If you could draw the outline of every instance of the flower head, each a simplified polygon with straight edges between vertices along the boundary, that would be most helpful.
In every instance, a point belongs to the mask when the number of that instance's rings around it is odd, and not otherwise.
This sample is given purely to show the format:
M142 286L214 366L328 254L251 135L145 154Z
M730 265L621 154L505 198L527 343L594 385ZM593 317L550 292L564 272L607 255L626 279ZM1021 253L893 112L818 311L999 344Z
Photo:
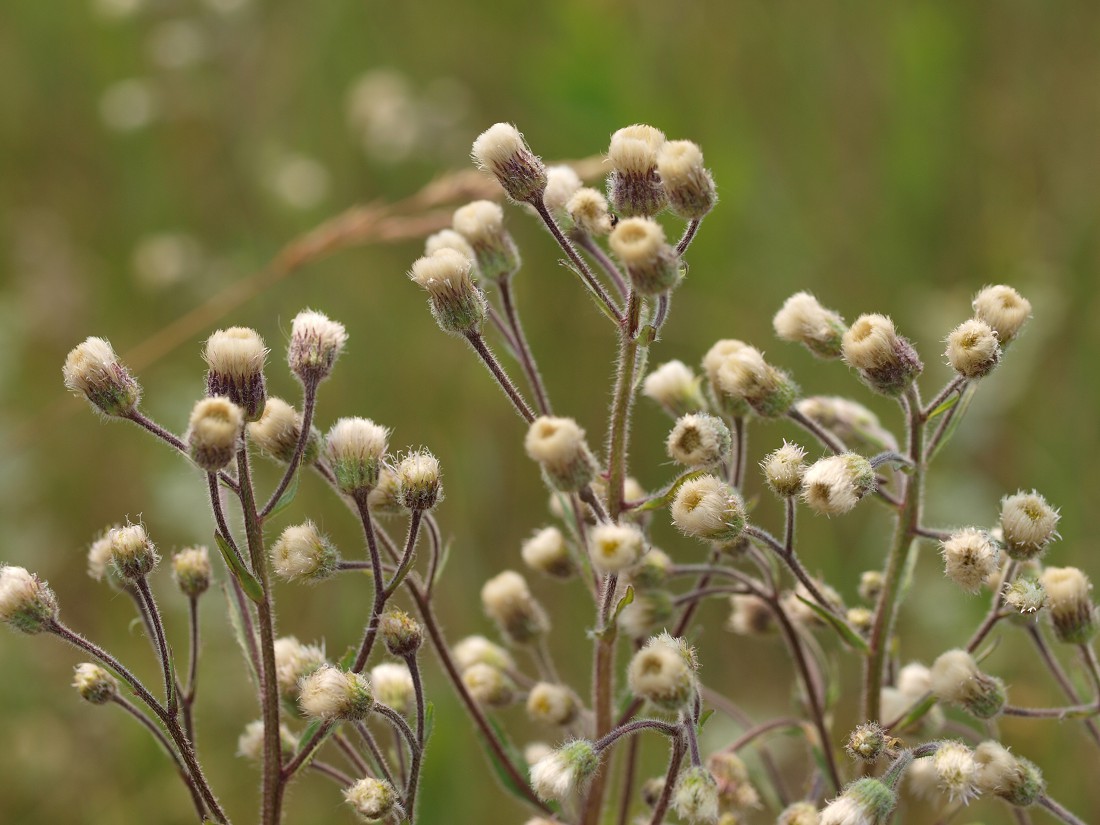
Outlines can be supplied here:
M244 426L244 412L227 397L216 396L202 399L193 408L186 437L190 456L199 467L208 472L216 472L228 466L236 456L240 444Z
M374 704L373 692L368 678L359 673L343 671L327 663L319 667L302 680L298 700L300 709L309 717L325 720L362 720L369 714Z
M534 599L524 578L514 571L504 571L485 583L481 591L481 600L486 613L494 621L509 640L516 644L529 644L549 630L549 620L541 605Z
M619 573L634 565L640 558L645 549L645 541L641 530L632 525L600 524L590 531L589 554L593 567L604 573Z
M367 495L378 482L384 457L388 446L389 431L369 419L358 417L346 417L338 420L329 431L325 438L325 452L340 490L353 497Z
M684 466L694 468L707 468L715 466L727 458L731 443L731 433L726 425L720 418L704 413L690 413L680 417L666 440L666 449L671 459Z
M1025 561L1040 557L1050 542L1058 538L1057 525L1060 518L1057 510L1049 505L1043 496L1034 491L1027 493L1021 491L1003 499L1001 503L1001 524L1006 550L1013 559Z
M243 411L245 420L251 422L259 420L266 402L266 387L263 371L268 351L258 333L250 328L233 327L217 331L207 340L204 352L204 358L208 366L207 379L207 394L211 396L225 396Z
M428 256L419 258L413 264L409 274L409 278L428 293L431 311L437 323L444 332L460 335L467 335L480 329L487 315L487 305L485 295L473 280L474 261L465 254L450 248L440 248Z
M395 815L401 818L404 814L399 803L399 793L387 780L368 777L359 780L353 785L343 790L346 802L365 820L373 822L383 820Z
M82 699L92 704L99 705L107 703L117 694L118 682L108 671L98 665L91 663L82 663L77 665L75 669L73 686L78 692Z
M517 202L526 202L536 197L541 198L547 185L547 170L543 163L528 147L522 135L515 126L505 123L496 123L480 135L473 143L472 155L478 167L493 174L510 197Z
M634 695L651 703L658 708L672 712L682 709L693 699L697 690L696 667L693 651L681 640L665 633L650 639L633 657L628 668L628 684Z
M172 556L172 576L181 592L190 598L197 598L209 588L212 576L212 569L207 548L202 546L195 546L181 550Z
M694 766L683 771L678 778L672 795L672 806L679 818L695 823L717 823L719 811L719 796L717 782L707 769L701 766Z
M989 576L1000 568L1000 550L986 532L975 528L966 528L952 533L948 539L941 543L941 551L945 564L946 575L967 592L976 593Z
M931 690L939 700L964 707L972 715L980 719L989 719L999 714L1005 703L1005 688L1001 681L980 671L972 656L964 650L957 649L948 651L937 658L931 669Z
M681 483L671 506L672 520L684 534L709 541L731 541L737 538L744 528L746 520L744 504L739 494L725 482L713 475L704 475Z
M1001 351L995 331L985 322L977 319L971 319L962 323L948 336L946 355L951 366L961 376L968 379L975 379L985 376L995 368L1000 359Z
M141 388L127 368L121 363L107 340L95 337L89 337L69 353L63 367L64 386L76 395L84 397L97 410L109 416L126 416L136 409L141 396Z
M328 377L348 338L345 327L322 313L311 310L303 310L293 319L288 354L288 361L291 371L306 385L314 384Z
M975 318L983 322L995 331L1001 346L1005 346L1016 337L1031 315L1031 304L1014 289L1004 285L987 286L975 296L973 303Z
M822 358L837 358L841 356L842 342L847 327L840 315L823 307L813 295L807 292L799 292L789 297L773 319L773 325L778 338L803 345L812 353Z
M806 470L802 479L802 496L807 505L819 513L831 516L845 513L853 509L858 502L875 488L875 473L869 461L861 455L854 453L843 453L818 460Z
M671 209L679 216L687 220L698 220L705 216L714 206L717 201L716 189L713 178L704 165L702 152L698 145L689 140L666 141L660 148L657 155L657 169Z
M569 578L577 571L563 533L556 527L551 526L540 529L522 543L521 556L528 567L555 578Z
M321 534L313 522L308 521L286 528L271 548L272 563L276 573L287 581L304 581L317 582L330 576L336 571L339 557L336 549L328 539Z
M663 209L667 202L667 194L661 182L657 168L659 152L665 142L664 134L652 126L637 124L617 130L611 137L608 153L608 160L612 169L607 181L608 197L617 213L626 217L641 216L653 216Z
M705 409L706 403L700 390L700 379L682 361L674 360L662 364L646 376L642 386L642 393L662 407L667 413L675 418Z
M555 750L533 765L531 769L531 779L533 788L540 798L548 800L566 801L590 779L599 766L599 757L592 743L588 740L578 739L567 743Z

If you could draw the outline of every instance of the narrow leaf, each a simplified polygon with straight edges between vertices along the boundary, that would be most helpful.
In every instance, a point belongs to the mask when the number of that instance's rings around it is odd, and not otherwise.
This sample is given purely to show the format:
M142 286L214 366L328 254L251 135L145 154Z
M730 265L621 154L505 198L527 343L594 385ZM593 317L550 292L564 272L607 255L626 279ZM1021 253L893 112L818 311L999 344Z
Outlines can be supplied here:
M662 491L656 494L633 510L637 512L644 512L659 509L667 506L675 497L680 486L692 479L704 475L706 471L694 470L685 473L675 479Z
M863 653L869 653L868 643L853 628L830 611L813 601L796 594L798 599L813 610L817 615L828 623L849 646Z
M518 784L494 750L485 742L483 737L479 737L497 777L504 788L525 803L529 802L529 789L522 787ZM487 722L499 741L507 757L513 766L520 766L525 764L521 757L499 724L493 718L487 718ZM520 770L521 776L524 771Z
M227 600L230 624L236 640L249 667L249 671L255 684L259 684L258 674L256 673L250 651L251 649L246 640L244 628L237 610L238 604L226 585L222 587Z
M424 740L425 744L429 741L434 730L435 722L435 708L433 702L429 701L425 703Z
M264 599L263 589L258 580L244 567L243 563L220 533L215 531L214 538L230 571L248 598L257 604L261 604Z
M932 452L926 459L929 463L934 459L953 436L971 404L974 394L975 385L971 383L966 386L960 396L955 409L942 436Z
M962 396L958 393L954 393L929 413L927 420L929 421L946 412L957 404Z
M268 517L276 515L292 503L297 494L299 487L301 475L301 467L299 467L286 488L280 497L275 503L267 515Z
M434 574L433 584L438 583L450 557L453 544L449 539L444 545Z

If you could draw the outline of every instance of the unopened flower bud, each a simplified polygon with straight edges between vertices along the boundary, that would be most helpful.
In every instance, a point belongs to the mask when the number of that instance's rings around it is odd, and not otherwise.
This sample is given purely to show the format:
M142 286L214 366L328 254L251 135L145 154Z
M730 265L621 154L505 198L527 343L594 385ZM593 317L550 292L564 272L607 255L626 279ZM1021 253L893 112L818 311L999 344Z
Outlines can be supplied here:
M338 419L325 437L325 452L339 488L342 492L353 497L367 495L378 482L388 444L389 430L366 418L350 417Z
M919 662L914 661L907 664L898 671L897 678L897 687L905 696L915 699L922 697L931 690L931 672L929 668Z
M562 492L574 492L582 489L594 478L596 471L595 460L585 441L585 431L572 419L547 416L541 416L530 425L524 443L527 455L539 464L551 486Z
M631 692L637 697L649 702L659 709L671 712L679 711L694 699L697 689L695 670L694 652L680 639L673 638L666 633L650 639L633 657L628 668L628 682Z
M697 220L703 218L714 206L718 198L713 178L704 165L702 152L698 145L688 140L665 141L657 155L657 169L671 210L684 220Z
M407 613L397 609L390 609L383 613L379 620L378 631L389 652L396 657L405 658L415 653L423 643L423 629L420 623Z
M971 749L962 743L955 741L944 741L931 758L933 766L936 770L940 791L948 797L949 801L965 804L978 795L980 790L976 787L979 771L979 766Z
M814 296L807 292L799 292L789 297L773 319L773 326L778 337L783 340L804 345L813 354L822 358L840 358L842 350L842 343L847 327L839 314L822 306Z
M583 186L583 182L574 169L566 165L555 165L547 168L547 184L543 196L544 203L547 209L564 230L571 229L572 220L567 209L567 205L571 199Z
M678 778L672 794L672 806L677 815L684 820L695 823L716 823L718 816L718 806L719 802L717 784L711 773L701 766L692 766L683 771Z
M865 607L857 607L848 608L845 614L846 619L848 623L856 632L865 637L869 636L873 628L874 616L873 611Z
M208 472L216 472L228 466L234 459L240 446L244 423L243 410L226 397L217 396L201 399L193 408L186 437L189 454L196 465Z
M645 548L644 536L636 526L604 523L593 528L589 536L589 553L593 568L604 573L619 573L634 565L641 556Z
M799 400L795 406L798 412L815 422L843 442L850 450L867 454L898 451L898 443L893 434L882 427L876 415L862 405L842 397L814 396Z
M672 563L671 558L658 548L650 548L639 560L637 564L628 574L629 580L635 587L644 589L661 587L667 581Z
M341 670L329 664L323 664L302 681L298 701L301 709L308 717L326 720L343 720L358 721L367 717L374 705L373 693L368 678L358 673Z
M571 196L566 205L566 210L577 231L593 237L602 237L610 234L614 226L614 222L610 213L607 200L603 194L593 188L582 187Z
M738 492L725 482L713 475L704 475L681 483L671 506L671 514L674 523L684 534L708 541L726 542L735 540L743 531L746 521L744 502Z
M617 213L624 216L653 216L663 209L668 201L657 170L658 154L665 142L664 134L652 126L637 124L617 130L612 136L608 152L608 159L612 167L607 183L608 196Z
M1032 616L1047 606L1047 595L1042 584L1038 581L1031 578L1021 577L1004 586L1004 601L1007 607L1023 616Z
M202 595L210 586L212 575L212 570L207 547L197 546L183 549L172 556L172 576L177 586L184 595L193 599Z
M945 563L945 571L947 576L967 592L976 593L989 576L1000 568L1000 551L987 532L972 527L953 532L947 540L942 542L941 553Z
M730 597L732 612L727 624L728 629L737 634L748 636L766 634L775 628L775 616L765 601L753 595L735 594Z
M111 545L111 564L117 574L122 578L133 581L147 576L160 560L154 545L148 537L143 525L135 524L111 529L109 534Z
M719 373L726 360L749 346L745 343L735 339L723 339L716 342L703 357L702 365L707 381L707 389L716 409L731 417L742 417L749 414L750 408L743 396L727 394L720 384Z
M553 752L554 748L545 742L540 741L536 741L527 744L524 748L523 755L524 761L528 767L532 766Z
M677 285L681 277L679 257L674 249L666 242L663 229L657 222L649 218L627 218L619 221L610 234L609 243L612 250L624 266L634 289L641 295L655 295L666 292Z
M846 787L840 796L827 805L820 815L819 825L885 825L897 802L896 793L879 780L867 778L857 780Z
M1047 567L1041 575L1040 580L1050 607L1050 618L1058 639L1064 643L1085 644L1091 640L1097 631L1096 610L1090 595L1091 585L1088 578L1080 569L1073 567Z
M541 529L522 543L521 555L526 565L532 569L550 576L563 579L568 578L577 570L564 536L558 528L552 526Z
M875 473L869 461L857 453L843 453L818 460L805 471L802 481L802 497L806 504L819 513L830 516L848 512L863 498L875 489Z
M367 496L368 506L372 514L376 516L391 516L400 515L406 512L401 492L400 481L395 469L384 460L380 468L378 480Z
M858 591L860 598L869 603L877 603L879 597L881 593L884 581L882 572L877 570L869 570L861 573Z
M1001 680L980 671L972 656L964 650L956 649L947 652L938 657L931 668L931 690L939 700L962 707L978 719L989 719L999 714L1005 703L1005 689Z
M674 360L662 364L645 378L642 387L642 393L657 403L672 417L679 418L686 414L700 411L706 409L706 402L702 395L699 378L682 361Z
M315 524L308 520L302 524L287 527L271 547L272 564L276 573L287 581L297 581L318 582L330 576L336 571L339 560L339 556L333 544L319 532Z
M262 453L272 459L288 464L295 454L300 436L303 422L302 416L288 403L278 397L269 397L259 420L248 424L247 428L250 439ZM321 434L312 426L302 459L303 464L312 464L319 456L321 445Z
M203 356L209 368L206 377L208 395L226 397L240 408L247 422L259 421L266 402L266 388L264 376L264 366L268 351L258 333L250 328L235 327L217 331L207 340Z
M441 487L440 468L438 459L425 449L411 452L400 461L396 469L403 504L409 511L424 512L432 509L441 498Z
M991 327L981 320L971 319L962 323L948 336L946 355L951 366L961 376L968 379L980 378L990 373L1000 360L1001 351L996 334Z
M127 416L136 409L141 396L141 388L130 372L118 359L109 342L102 338L90 337L68 353L63 369L64 386L76 395L85 397L94 408L109 416Z
M476 265L476 256L471 245L463 236L453 229L445 229L428 236L425 242L424 257L430 257L443 248L458 252L466 257Z
M113 525L105 530L89 547L87 555L87 571L89 576L97 582L106 580L110 586L120 589L125 589L131 586L128 582L119 575L111 563L111 531L119 526Z
M482 636L471 636L463 639L454 646L453 655L460 670L465 670L476 664L487 664L505 671L514 669L516 664L507 650Z
M541 724L560 726L568 725L576 719L579 709L576 697L569 689L561 685L544 682L538 682L529 692L526 705L527 714L534 721Z
M581 739L566 743L532 766L531 771L532 786L539 797L545 800L568 801L593 776L599 765L599 757L592 742Z
M396 815L400 819L404 814L399 803L399 793L387 780L368 777L359 780L353 785L343 790L345 801L365 820L371 822L381 821Z
M784 415L790 410L800 390L787 373L767 363L759 351L749 346L744 346L723 360L717 372L717 384L722 393L730 397L743 399L757 415L767 418L776 418Z
M807 467L803 460L806 454L805 450L799 445L784 441L783 446L767 455L760 465L764 473L767 483L774 493L782 498L789 498L798 494L802 488L802 479Z
M487 279L500 279L510 277L519 269L520 259L518 250L510 234L503 226L503 210L499 204L486 200L478 200L459 208L453 215L453 227L469 244L474 253L479 273Z
M276 639L274 643L274 653L276 678L281 696L290 703L297 701L303 680L327 663L324 650L321 646L303 644L296 638L291 636Z
M846 746L846 751L851 758L873 763L879 759L887 750L887 737L882 727L875 722L859 724L850 734Z
M532 152L515 126L505 123L497 123L481 134L473 143L472 155L479 168L494 175L509 196L516 202L527 202L535 198L541 198L547 184L547 171L541 160Z
M674 461L686 467L703 469L713 467L727 458L731 443L731 434L725 423L717 417L704 413L690 413L680 417L666 440L667 453Z
M94 705L103 705L110 701L117 695L118 683L114 676L101 666L91 663L82 663L77 665L74 671L74 679L73 686L78 692L82 699Z
M406 663L385 662L371 669L370 674L370 681L377 701L406 716L412 711L415 694L415 685L410 671Z
M549 631L549 620L541 605L532 596L524 578L514 571L504 571L485 583L481 591L481 599L485 612L497 625L505 636L514 644L528 644Z
M1060 517L1057 510L1050 506L1038 492L1025 493L1021 491L1001 501L1001 525L1006 551L1010 557L1018 561L1028 561L1040 557L1050 542L1058 538L1057 525Z
M825 626L825 620L805 602L818 604L818 600L810 592L802 582L798 582L794 589L783 596L782 606L791 619L796 623L808 628L819 628ZM828 604L834 608L834 612L845 613L845 607L842 599L835 589L821 581L814 580L815 587Z
M1004 285L996 285L983 288L975 297L973 303L975 318L985 323L996 332L998 341L1002 347L1011 342L1018 334L1031 315L1031 304L1014 289Z
M675 612L672 594L663 590L647 590L634 593L634 599L619 612L618 625L626 635L635 640L641 640L649 637L655 632L664 630L668 625Z
M472 277L473 261L461 252L444 248L436 251L431 256L418 258L412 265L409 276L415 283L427 291L432 314L441 329L446 332L461 335L473 333L480 329L487 315L487 304L485 296Z
M716 783L721 808L741 811L760 807L760 797L750 778L746 764L737 754L726 751L720 751L711 755L706 761L706 766Z
M475 701L487 707L502 708L509 706L515 699L516 690L512 680L500 669L491 665L479 663L466 668L462 673L462 683Z
M783 810L778 817L776 825L819 825L820 819L816 806L809 802L795 802Z
M288 354L289 369L307 386L318 383L329 375L336 360L344 348L348 337L344 326L319 312L305 309L293 319Z
M985 740L974 750L974 758L978 766L976 784L980 792L994 795L1017 807L1027 807L1038 802L1045 792L1045 782L1039 768L1029 760L1012 754L998 742Z
M260 762L264 756L264 720L255 720L247 724L237 743L237 755L254 762ZM285 724L280 724L280 748L284 759L289 760L297 750L298 740Z
M886 316L871 314L860 316L844 335L842 343L842 353L845 361L857 370L865 383L872 389L886 395L897 396L910 386L924 368L911 342L897 334L893 322Z

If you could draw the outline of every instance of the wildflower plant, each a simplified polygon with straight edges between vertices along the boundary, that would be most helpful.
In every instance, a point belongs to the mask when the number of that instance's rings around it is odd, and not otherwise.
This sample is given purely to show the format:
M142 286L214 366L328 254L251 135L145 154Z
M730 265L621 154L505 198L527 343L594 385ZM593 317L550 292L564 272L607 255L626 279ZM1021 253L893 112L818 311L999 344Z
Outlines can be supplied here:
M531 809L530 823L664 822L733 823L761 808L780 823L879 825L894 816L904 776L952 806L984 795L1020 809L1038 805L1067 823L1084 822L1049 796L1040 768L997 741L999 716L1076 720L1100 747L1100 665L1091 643L1098 623L1087 576L1077 568L1043 566L1058 536L1059 512L1036 491L1006 494L998 523L938 528L928 523L923 494L927 470L954 432L982 378L1002 365L1031 314L1030 303L1010 286L987 286L974 299L972 316L945 336L953 377L926 400L920 384L925 361L888 315L870 312L849 323L806 291L791 296L773 317L779 340L804 346L843 382L846 368L870 391L895 400L903 427L902 439L857 401L845 396L805 396L792 376L747 342L724 337L701 356L699 373L677 358L652 366L675 289L690 288L685 258L718 193L699 147L641 124L611 135L606 193L585 186L572 168L546 167L514 126L498 122L473 141L473 157L520 210L481 199L460 208L408 269L441 331L466 341L527 428L521 445L552 495L554 524L537 525L517 544L516 565L484 582L479 601L500 642L479 635L451 641L435 616L446 536L433 511L443 495L441 462L428 449L395 449L387 425L356 415L339 417L324 436L315 425L322 383L337 380L347 331L320 311L304 310L292 322L286 362L302 389L300 408L266 394L269 348L255 331L238 327L215 331L205 345L207 395L197 399L183 437L151 420L141 407L141 387L104 338L89 338L68 354L63 382L103 416L133 422L191 461L203 474L216 553L194 546L172 556L172 576L190 611L188 656L172 651L149 581L162 557L144 523L117 523L90 545L88 573L131 598L159 663L163 685L146 686L123 662L64 623L57 595L39 576L20 567L0 566L0 619L24 634L58 636L89 658L76 666L73 686L90 705L115 704L150 731L185 784L198 822L231 823L195 748L199 600L220 587L228 596L232 624L258 689L258 719L243 726L238 752L261 765L260 824L279 825L286 789L308 770L336 782L349 807L366 821L414 822L433 717L422 673L423 652L430 647L471 720L502 786ZM506 220L526 210L546 228L618 342L609 414L599 445L568 411L555 409L521 323L514 287L522 262ZM772 636L789 654L797 687L789 714L754 723L736 706L737 692L708 680L707 660L725 654L711 641L699 652L690 641L700 605L710 599L729 600L733 633ZM986 590L990 611L970 636L951 640L932 665L902 664L898 607L909 592L914 553L921 542L936 546L961 599ZM367 573L361 641L336 660L319 644L277 635L271 576L318 587L352 571ZM881 565L847 586L813 577L803 564L796 520L805 511L834 518L875 505L891 513L893 533L882 541ZM1011 704L1005 681L982 666L984 643L999 629L1027 634L1067 696L1062 707L1026 708ZM264 530L270 518L290 506L307 472L344 501L363 532L362 549L337 548L306 514L275 537ZM628 457L638 394L654 402L642 414L668 416L666 482L648 491L631 477ZM582 598L591 601L588 639L561 639L537 591L570 587L569 610ZM858 713L845 718L837 707L840 673L828 661L840 653L855 658L863 672ZM770 443L758 477L748 464L748 437L780 418L800 428L801 440ZM520 704L552 743L528 746L525 760L497 712ZM945 710L984 722L981 744L938 738ZM778 771L765 739L779 730L797 734L807 758ZM554 655L591 645L589 684L564 680ZM641 781L639 750L650 736L664 739L668 756L663 776ZM1051 639L1076 651L1093 696L1083 699L1052 652ZM746 729L729 743L702 742L700 732L712 712L730 715ZM251 465L257 453L284 467L274 489L260 493ZM775 495L784 521L771 531L758 521L753 504L758 495ZM679 547L654 547L653 521L667 520L683 535ZM753 748L766 769L766 783L750 773L740 754ZM380 518L404 513L401 536ZM839 592L856 589L862 603L846 607ZM353 769L351 774L326 758L338 751ZM378 744L383 731L396 734L395 749ZM239 511L244 530L232 530L229 510Z

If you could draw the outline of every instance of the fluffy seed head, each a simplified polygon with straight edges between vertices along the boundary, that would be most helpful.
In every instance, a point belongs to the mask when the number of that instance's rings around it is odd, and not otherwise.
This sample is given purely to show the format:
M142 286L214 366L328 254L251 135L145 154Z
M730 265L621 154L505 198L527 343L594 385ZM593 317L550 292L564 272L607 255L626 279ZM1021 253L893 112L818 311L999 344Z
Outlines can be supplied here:
M247 724L237 743L237 755L254 762L259 762L263 759L264 747L264 722L260 720L255 720ZM280 724L280 741L281 749L284 759L290 759L298 748L298 739L289 729L286 725Z
M701 149L690 140L667 141L660 149L657 158L657 169L671 210L684 220L699 220L712 210L717 200L716 188L710 172L705 168Z
M723 339L718 341L707 351L702 361L702 367L705 375L708 393L716 409L729 417L742 417L749 414L751 409L743 397L727 395L719 383L719 373L726 360L748 346L744 342L734 339Z
M595 569L605 573L619 573L633 566L641 556L645 548L645 541L641 531L636 526L604 523L597 525L589 534L589 553L592 564Z
M717 784L711 773L701 766L695 766L682 771L673 790L672 807L681 819L695 823L717 823L719 809L719 798Z
M1051 621L1059 640L1066 643L1085 644L1095 635L1097 629L1096 610L1090 595L1091 585L1088 578L1080 569L1073 567L1048 567L1041 573L1040 580L1049 604Z
M106 530L90 544L87 556L87 571L89 576L97 582L105 580L113 587L120 588L130 587L128 583L119 577L111 564L111 544L110 531L119 525L114 525Z
M802 488L802 479L806 469L804 461L805 451L801 446L784 441L783 446L768 454L760 465L770 488L781 498L788 498L797 494Z
M1057 527L1060 517L1057 510L1048 504L1044 497L1034 491L1027 493L1022 491L1004 498L1001 503L1001 526L1006 549L1011 558L1021 561L1028 561L1040 557L1050 542L1058 538Z
M296 450L303 422L302 416L288 403L278 397L269 397L259 420L247 425L250 440L269 458L288 464L292 459ZM316 428L312 427L302 460L307 465L316 461L321 449L321 435Z
M430 257L440 250L446 249L458 252L464 255L472 262L476 263L476 257L473 249L468 241L460 234L452 229L444 229L429 236L425 242L424 257Z
M208 366L207 379L207 394L211 396L225 396L243 410L246 422L258 421L261 416L266 402L266 389L263 371L268 351L258 333L250 328L233 327L217 331L207 340L204 351L204 358Z
M107 703L117 694L118 682L107 670L93 663L82 663L77 665L74 671L74 686L83 700L95 705L102 705Z
M774 615L765 602L753 595L735 594L730 597L732 612L727 624L728 629L739 635L761 635L771 631L775 626L775 620Z
M538 682L529 692L526 705L527 715L537 723L556 726L564 726L574 722L579 709L576 697L569 689L561 685L544 682Z
M370 681L377 701L406 716L413 710L415 688L411 673L406 663L386 662L373 667L370 672Z
M910 662L900 669L897 678L897 687L906 697L919 698L931 690L931 672L928 667L918 662Z
M111 552L111 565L120 577L133 581L147 576L160 560L154 545L148 537L142 524L130 524L111 529L109 533Z
M595 477L595 461L585 441L585 432L573 419L548 416L541 416L530 425L524 443L527 455L540 465L546 477L553 487L562 492L573 492L581 489Z
M751 346L744 346L724 359L717 371L717 384L720 391L727 396L744 400L755 413L766 418L777 418L787 413L797 397L799 388L785 372L774 367L766 362L761 352Z
M703 469L715 466L727 457L731 443L731 435L727 426L720 418L704 413L690 413L680 417L666 440L666 449L669 456L678 463L686 467Z
M675 418L705 409L706 403L702 395L700 380L689 367L679 360L672 360L661 365L646 376L642 388L643 394L658 404L670 415Z
M842 794L822 811L819 821L820 825L883 825L896 805L897 799L893 791L877 779L864 778L856 781L847 786Z
M975 296L973 303L975 318L983 322L995 331L1001 346L1005 346L1015 338L1031 315L1031 304L1011 287L1003 285L987 286Z
M440 467L438 459L425 449L411 452L401 459L396 469L403 504L410 511L424 512L433 508L441 498L441 488Z
M889 431L882 427L876 415L862 405L843 397L814 396L799 400L795 406L798 411L838 438L853 451L869 454L899 450L897 440Z
M740 811L760 807L760 796L751 782L747 767L742 759L734 753L719 751L706 759L706 766L717 785L720 808Z
M837 358L841 355L843 337L848 328L839 314L822 306L812 294L803 291L790 296L773 318L773 326L778 337L789 342L802 344L814 354L822 358Z
M515 126L505 123L497 123L482 133L473 143L472 156L478 167L493 174L510 197L517 202L526 202L536 197L541 197L547 185L547 171L541 160L532 152Z
M820 819L817 809L811 802L795 802L783 810L778 817L776 825L819 825Z
M325 452L335 476L338 488L343 492L353 497L367 495L377 483L388 444L389 431L369 419L357 417L340 418L329 431L325 438Z
M584 184L572 167L565 165L556 165L547 168L547 182L546 189L543 195L544 203L555 219L568 230L570 221L567 205L570 200Z
M511 656L506 649L481 636L468 636L454 646L453 653L456 662L461 670L465 670L476 664L487 664L502 670L514 670L516 665Z
M953 369L963 377L970 379L980 378L992 371L999 361L1001 352L996 334L992 328L981 320L971 319L964 322L951 332L947 339L946 357Z
M1027 807L1035 803L1045 792L1045 782L1039 768L1029 760L1012 754L998 742L986 741L978 745L973 754L978 767L976 784L980 792L992 794L1018 807Z
M399 793L387 780L368 777L359 780L353 785L343 790L345 801L366 821L374 822L386 819L393 815L404 816L399 803Z
M667 196L657 170L658 153L665 142L664 134L652 126L637 124L618 130L612 135L607 156L612 169L607 181L608 196L616 211L623 216L654 216L667 204Z
M419 649L423 641L423 628L414 618L407 613L398 609L389 609L380 617L378 630L388 650L393 655L402 658L412 655Z
M529 568L553 577L563 579L572 576L576 568L563 534L558 528L551 526L540 530L524 541L521 547L521 555L525 563Z
M190 598L197 598L209 588L212 577L212 569L207 548L202 546L196 546L181 550L172 556L172 576L177 586L184 595Z
M481 591L481 598L484 610L510 641L516 644L528 644L549 631L549 620L541 605L532 596L524 578L514 571L504 571L486 582Z
M958 741L946 741L941 744L931 759L937 774L938 784L941 791L950 801L966 804L973 798L978 797L979 791L976 785L978 779L979 767L972 750Z
M186 436L190 457L199 467L208 472L216 472L228 466L235 456L239 446L244 425L244 411L226 397L217 396L202 399L193 407Z
M972 715L981 719L991 718L999 714L1005 702L1005 690L1001 681L980 671L972 656L964 650L956 649L947 652L938 657L931 668L931 690L939 700L964 707Z
M343 720L358 721L364 719L370 712L374 703L371 685L367 677L361 674L342 670L326 663L315 670L300 683L299 706L308 717L325 720Z
M463 335L477 331L484 322L487 312L487 303L484 295L474 282L472 276L475 261L462 252L449 248L439 248L429 256L418 258L412 266L408 277L428 293L431 311L437 323L444 332Z
M336 549L328 539L321 534L313 522L308 520L302 524L287 527L271 547L272 563L276 573L287 581L318 582L332 575L337 567L339 556Z
M606 197L600 191L587 187L581 187L569 199L566 205L566 210L570 219L578 231L593 237L602 237L610 234L613 228L613 223Z
M343 350L348 337L344 326L319 312L305 309L297 315L292 322L291 335L288 350L288 361L291 371L306 385L321 381L329 375L336 360Z
M492 201L478 200L459 208L453 215L453 227L469 244L474 253L480 275L490 279L506 278L514 274L520 265L519 253L512 238L503 225L503 211L500 205Z
M1011 609L1022 615L1033 615L1047 606L1047 595L1041 583L1037 580L1025 577L1020 577L1004 586L1004 602Z
M545 800L567 801L581 788L585 785L598 768L599 757L592 743L587 740L574 740L558 748L532 766L531 771L532 786L539 797Z
M736 539L744 528L746 519L744 503L738 492L725 482L713 475L704 475L685 482L680 486L671 506L671 514L674 523L684 534L708 541L728 542Z
M499 668L486 664L474 664L462 672L462 680L465 687L472 697L480 704L494 708L501 708L509 706L515 700L515 687L511 680Z
M805 471L802 481L802 496L807 505L819 513L830 516L846 513L855 507L858 502L875 488L875 473L868 460L857 453L844 453L827 457L816 462Z
M68 353L63 369L64 386L76 395L85 397L94 408L109 416L124 416L135 411L141 396L141 388L126 367L120 363L109 342L103 338L90 337Z
M649 218L633 217L620 220L610 234L609 241L612 250L623 264L634 288L642 295L656 295L673 288L681 278L679 258L674 249L666 243L663 229L657 222Z
M637 697L649 702L659 709L672 712L682 709L694 698L697 688L693 653L682 640L673 638L666 633L650 639L633 657L628 668L628 682L631 692Z
M944 560L946 575L968 593L977 593L988 577L1000 568L1000 551L987 532L974 528L967 528L953 532L941 545L941 554Z
M608 160L615 169L627 173L644 173L656 169L659 151L666 142L665 135L654 127L643 124L635 124L618 130L611 135L608 153Z
M886 735L882 727L875 722L858 725L849 736L846 746L846 751L851 758L871 762L877 761L886 751L888 743Z
M321 646L301 644L295 636L277 638L274 643L274 650L276 678L280 693L286 701L297 702L302 681L326 663L325 651Z
M845 333L842 340L841 349L844 360L858 370L863 381L872 389L883 394L894 396L901 394L922 371L923 366L911 344L896 332L893 322L886 316L871 314L860 316Z

